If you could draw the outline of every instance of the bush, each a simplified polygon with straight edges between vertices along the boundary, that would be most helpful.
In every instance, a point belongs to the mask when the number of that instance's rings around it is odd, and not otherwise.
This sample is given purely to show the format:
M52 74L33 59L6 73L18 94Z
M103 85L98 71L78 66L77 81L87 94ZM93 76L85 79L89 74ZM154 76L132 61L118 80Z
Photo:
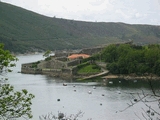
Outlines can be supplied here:
M45 61L47 61L51 60L51 57L47 57L46 59L45 57Z
M36 63L35 61L32 65L32 68L37 68L37 66L40 62L41 61L37 61Z
M90 64L88 63L90 62L87 62L77 65L77 68L80 69Z

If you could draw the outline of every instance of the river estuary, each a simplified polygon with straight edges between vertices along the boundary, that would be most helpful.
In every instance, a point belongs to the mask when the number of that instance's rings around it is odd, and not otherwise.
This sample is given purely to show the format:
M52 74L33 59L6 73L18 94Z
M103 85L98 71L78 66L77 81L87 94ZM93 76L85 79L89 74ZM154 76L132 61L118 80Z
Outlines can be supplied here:
M146 94L151 92L148 86L147 82L140 82L136 80L130 81L120 80L116 80L112 81L107 84L92 82L81 83L69 81L67 82L62 79L56 78L51 77L43 75L38 75L24 74L18 73L21 69L21 63L27 63L43 59L42 55L27 55L25 56L17 56L20 61L16 62L17 66L13 68L13 72L8 74L9 81L8 82L15 87L16 90L27 89L31 93L35 95L35 97L33 100L32 110L33 116L33 120L39 120L39 116L48 114L52 112L53 114L57 115L59 111L64 113L68 116L72 114L75 114L81 111L85 114L78 120L86 120L91 118L93 120L136 120L145 119L142 115L144 109L146 109L145 105L140 102L124 111L120 112L122 110L126 108L131 99L134 103L132 95L128 94L132 92L137 93L142 93L142 89ZM160 86L159 82L156 82L157 88ZM157 105L156 103L152 103L153 107ZM64 81L68 86L63 86ZM92 94L89 94L88 91L91 91Z

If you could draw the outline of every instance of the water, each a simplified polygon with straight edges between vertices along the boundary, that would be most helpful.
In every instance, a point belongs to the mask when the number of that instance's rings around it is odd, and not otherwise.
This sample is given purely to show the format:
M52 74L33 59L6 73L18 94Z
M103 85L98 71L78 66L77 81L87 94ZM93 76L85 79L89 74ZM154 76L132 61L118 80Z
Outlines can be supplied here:
M86 120L90 118L93 120L139 120L139 118L144 119L142 115L143 110L141 108L146 109L146 107L142 102L138 103L132 107L120 113L121 110L125 109L133 98L129 93L133 92L136 93L142 93L142 89L145 92L150 93L147 82L131 81L118 80L114 80L106 85L101 83L91 82L87 83L67 82L62 79L55 78L42 75L34 75L17 73L21 70L21 63L27 63L43 59L42 55L29 55L27 56L18 56L19 60L16 67L15 67L13 72L8 74L9 81L8 82L14 86L16 90L27 89L31 93L35 95L35 97L33 100L32 110L33 116L33 120L39 120L39 116L48 114L52 112L53 114L57 115L59 111L64 113L68 116L72 114L76 114L80 111L84 112L83 117L79 118L81 120ZM63 86L64 81L68 86ZM88 91L92 91L92 94L89 94ZM152 103L153 106L156 106L156 104ZM57 100L60 99L60 101Z

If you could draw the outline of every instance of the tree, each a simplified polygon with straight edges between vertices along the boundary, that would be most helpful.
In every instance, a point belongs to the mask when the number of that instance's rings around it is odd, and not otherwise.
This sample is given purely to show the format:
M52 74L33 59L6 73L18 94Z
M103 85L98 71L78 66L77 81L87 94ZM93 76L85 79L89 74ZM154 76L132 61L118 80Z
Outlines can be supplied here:
M102 60L106 62L107 64L107 68L111 73L115 74L130 74L143 75L147 73L151 73L160 76L160 71L159 73L160 67L160 45L156 45L140 46L131 45L125 44L123 44L118 46L112 45L110 45L105 48L100 52L102 53L97 55L102 56ZM118 70L115 71L116 67Z
M18 60L15 56L11 55L10 51L4 50L4 45L2 44L0 44L0 73L1 77L0 82L0 119L7 120L11 119L24 117L25 118L32 118L31 109L31 105L32 105L31 101L34 97L34 95L29 93L28 92L28 91L24 89L21 91L14 91L14 87L11 85L6 83L7 78L3 78L5 77L4 75L5 73L13 71L9 68L16 66L15 65L13 62Z
M100 55L102 60L106 62L115 62L117 59L117 46L113 44L112 44L108 46L102 50L101 55Z
M47 57L45 58L49 57L49 56L51 53L50 49L49 51L48 49L43 55L43 57Z

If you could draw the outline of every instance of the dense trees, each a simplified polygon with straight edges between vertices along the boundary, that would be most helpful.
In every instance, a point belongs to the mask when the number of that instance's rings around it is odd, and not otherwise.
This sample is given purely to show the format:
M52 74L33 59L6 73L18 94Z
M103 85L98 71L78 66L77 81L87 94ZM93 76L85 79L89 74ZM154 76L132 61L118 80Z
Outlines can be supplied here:
M160 45L156 45L140 46L133 45L127 44L122 44L120 45L110 45L105 48L100 54L98 54L99 57L96 56L96 59L100 59L105 62L107 63L107 69L110 70L111 73L118 74L129 74L134 73L138 75L142 75L146 73L148 74L152 73L153 74L160 75Z
M14 87L11 85L6 83L7 78L5 78L5 74L12 71L10 68L15 66L15 64L11 62L13 62L17 60L17 58L10 54L10 52L6 50L4 50L4 45L2 44L0 44L0 76L1 74L0 83L0 119L6 120L10 120L11 119L23 117L26 118L32 118L31 109L31 101L34 97L34 95L30 94L27 90L23 89L22 91L14 91Z

